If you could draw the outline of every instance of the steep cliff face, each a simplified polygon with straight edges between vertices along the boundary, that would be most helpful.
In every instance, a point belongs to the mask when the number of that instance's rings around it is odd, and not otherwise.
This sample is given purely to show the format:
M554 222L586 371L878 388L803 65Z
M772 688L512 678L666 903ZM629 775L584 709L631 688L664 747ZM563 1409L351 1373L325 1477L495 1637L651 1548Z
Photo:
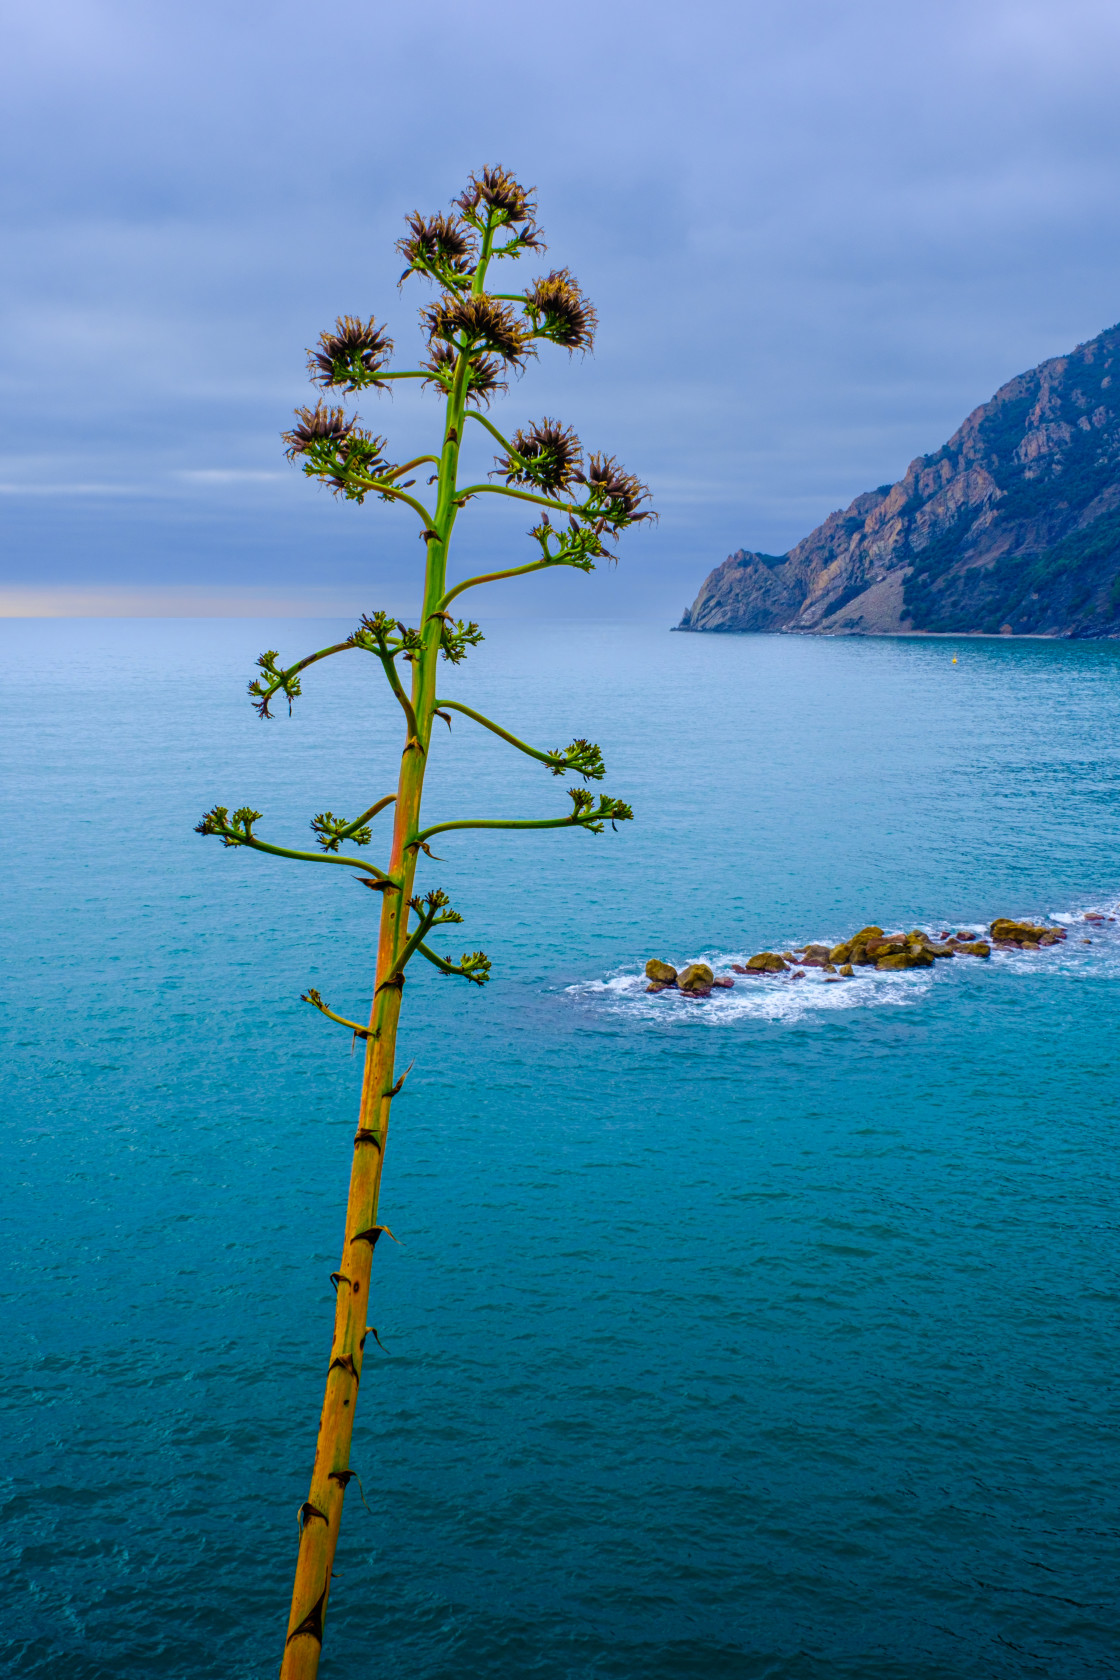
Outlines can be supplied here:
M783 557L739 550L711 573L678 627L683 630L870 634L932 632L1120 637L1120 326L1011 381L972 414L938 453L915 460L899 483L857 497Z

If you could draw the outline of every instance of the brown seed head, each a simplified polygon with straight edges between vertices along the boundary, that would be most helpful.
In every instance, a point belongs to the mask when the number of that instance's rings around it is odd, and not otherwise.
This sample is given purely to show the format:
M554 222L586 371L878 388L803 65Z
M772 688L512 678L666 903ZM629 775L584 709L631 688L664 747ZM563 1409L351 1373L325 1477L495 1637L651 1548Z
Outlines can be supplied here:
M495 357L477 353L469 359L467 381L467 401L479 406L484 402L489 406L492 395L508 390L508 382L501 378L502 363ZM437 342L433 347L432 357L424 366L431 370L433 377L423 382L446 391L450 388L458 354L451 345Z
M598 322L597 313L567 269L561 269L537 280L526 295L526 306L532 317L536 333L574 352L577 348L585 352L592 348Z
M480 175L471 174L467 187L455 202L464 215L477 217L481 204L500 214L504 222L513 225L530 222L536 210L536 205L529 195L534 189L524 189L511 174L500 166L484 168Z
M339 387L350 392L371 385L384 388L385 382L376 376L392 352L393 344L385 328L377 328L374 316L364 323L360 318L345 316L337 318L334 331L320 333L318 350L308 351L308 368L312 382L324 388Z
M497 458L496 470L505 475L507 483L517 482L531 483L546 491L562 490L575 480L582 462L582 446L574 430L546 417L542 421L515 432L512 440L514 453L520 458L520 463L507 456Z
M586 483L589 499L600 504L603 516L609 524L620 526L658 517L652 510L639 511L641 503L649 499L649 490L633 475L625 472L617 463L614 457L594 453L589 456L586 474L576 472L573 476L574 482Z
M381 477L391 466L384 455L386 440L372 434L347 417L342 409L327 407L320 400L315 407L296 409L296 425L283 435L289 460L304 457L304 470L330 484L336 493L361 502L370 487L364 481Z
M446 292L439 300L420 313L431 339L495 354L508 365L520 368L528 355L534 354L530 349L531 333L527 326L517 318L511 305L482 294L460 297Z
M542 230L534 224L527 224L517 230L517 239L520 247L542 252L548 248ZM512 252L508 253L516 256L519 252Z
M288 460L326 446L342 451L356 427L356 420L348 419L342 407L327 407L320 399L313 408L305 407L295 409L296 424L281 436L288 446L286 453Z
M458 274L466 274L477 251L472 234L458 218L441 214L426 218L414 211L406 220L411 233L398 241L397 248L409 263L401 280L417 269L446 269Z

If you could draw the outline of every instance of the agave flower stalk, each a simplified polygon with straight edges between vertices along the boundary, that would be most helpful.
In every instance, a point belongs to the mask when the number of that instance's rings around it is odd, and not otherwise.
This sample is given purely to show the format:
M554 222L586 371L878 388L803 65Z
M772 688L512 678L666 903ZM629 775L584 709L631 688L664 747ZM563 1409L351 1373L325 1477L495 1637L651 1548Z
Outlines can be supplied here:
M551 750L537 748L474 709L436 691L440 664L458 665L483 638L477 624L451 616L452 601L479 585L558 567L591 572L624 529L650 519L647 489L607 455L585 452L575 432L550 419L517 427L509 439L481 412L545 342L584 352L593 344L596 314L568 270L554 270L519 292L487 289L492 266L544 248L531 196L505 169L473 174L449 215L412 216L398 247L412 273L434 282L440 294L420 313L430 352L420 368L390 370L392 342L375 320L343 315L309 354L309 373L319 389L348 395L405 379L420 380L442 399L442 425L432 452L394 465L385 444L337 404L300 408L284 437L289 458L337 494L361 504L370 495L406 510L419 521L424 554L420 623L410 627L381 611L367 615L345 640L283 666L275 649L262 654L249 693L262 719L277 699L291 705L310 666L347 652L372 657L402 713L404 741L394 791L374 790L369 807L351 821L324 810L311 819L315 849L302 850L264 840L256 831L260 812L214 805L197 827L230 847L346 869L381 899L370 1018L364 1025L335 1012L312 987L303 1000L364 1041L365 1059L341 1258L334 1275L335 1314L318 1440L308 1497L301 1507L298 1557L281 1680L310 1680L318 1671L336 1545L350 1468L350 1447L369 1326L373 1252L387 1228L379 1222L379 1195L392 1102L405 1080L395 1067L397 1028L411 963L422 957L442 974L484 985L491 965L482 951L442 956L429 943L438 928L462 922L442 888L416 893L417 862L435 836L453 830L570 828L597 834L633 815L626 803L582 786L605 775L599 746L583 738ZM486 729L557 776L578 778L558 816L538 820L478 816L424 826L420 807L436 718L450 723L453 712ZM530 560L448 584L448 556L456 520L469 503L483 496L499 496L532 511ZM471 423L501 449L489 477L460 484L460 455ZM372 841L374 819L391 811L392 833L383 869L358 854ZM425 498L414 474L432 467Z

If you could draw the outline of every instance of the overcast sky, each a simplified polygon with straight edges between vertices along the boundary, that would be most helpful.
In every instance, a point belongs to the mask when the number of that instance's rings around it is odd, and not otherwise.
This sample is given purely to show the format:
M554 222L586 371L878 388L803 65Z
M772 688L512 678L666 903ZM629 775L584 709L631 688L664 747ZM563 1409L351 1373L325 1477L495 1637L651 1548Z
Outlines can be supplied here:
M652 485L663 522L624 541L618 572L526 581L515 610L676 619L710 568L740 545L780 553L855 494L901 476L913 455L934 449L1003 381L1120 319L1120 9L1114 0L779 0L514 3L203 0L172 8L143 0L8 0L0 63L5 144L0 512L7 600L64 587L79 611L100 599L306 606L405 605L421 555L407 512L339 504L284 463L279 436L294 404L308 399L303 351L338 312L377 313L408 356L423 283L398 291L394 244L407 211L444 208L472 168L499 161L536 188L551 264L570 266L599 307L597 353L583 361L547 347L503 405L509 426L548 413L574 422L588 445L612 450ZM437 407L409 390L362 406L398 456L426 437ZM525 521L506 504L460 525L460 560L520 555Z

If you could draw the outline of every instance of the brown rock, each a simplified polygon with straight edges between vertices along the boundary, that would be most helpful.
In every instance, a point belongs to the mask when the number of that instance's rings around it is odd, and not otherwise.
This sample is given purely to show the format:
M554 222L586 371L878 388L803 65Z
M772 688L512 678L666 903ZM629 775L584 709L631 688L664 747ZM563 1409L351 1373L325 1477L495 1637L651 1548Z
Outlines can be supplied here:
M850 978L854 977L854 971L853 966L850 962L842 965L839 970L839 975L844 978Z
M655 994L663 991L667 989L675 989L675 987L663 982L652 982L645 988L646 994Z
M690 964L677 975L677 984L682 992L694 995L706 995L710 992L714 976L710 967L706 964L700 962Z
M899 936L878 938L867 942L866 949L867 957L873 962L885 956L903 954L906 949L905 941Z
M980 958L989 958L991 953L991 946L983 940L959 944L957 948L958 953L971 955Z
M761 952L748 959L747 968L748 972L787 972L788 966L783 957L773 952Z
M657 959L650 959L645 966L645 974L648 979L662 986L672 986L676 984L678 979L677 972L671 965Z
M895 970L929 966L933 965L933 958L923 951L906 951L888 954L877 960L876 968L880 970Z
M1002 944L1037 947L1042 938L1050 932L1057 932L1060 939L1063 930L1052 930L1044 925L1038 925L1027 922L1017 922L1007 918L997 918L991 925L989 930L994 943Z
M884 930L876 925L871 925L860 930L853 935L850 942L853 946L857 944L865 944L872 939L883 937Z
M714 977L711 985L716 988L730 989L734 987L735 981L730 977Z

